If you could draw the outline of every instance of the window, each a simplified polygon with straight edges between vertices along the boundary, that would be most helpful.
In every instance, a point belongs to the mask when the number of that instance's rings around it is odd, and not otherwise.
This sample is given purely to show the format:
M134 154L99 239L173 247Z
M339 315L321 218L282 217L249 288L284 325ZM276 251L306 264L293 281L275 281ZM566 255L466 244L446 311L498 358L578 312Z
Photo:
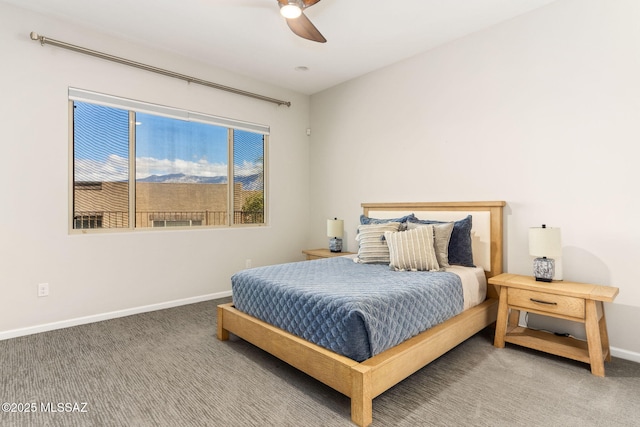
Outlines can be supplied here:
M79 229L102 228L102 213L86 212L77 212L74 218L74 228Z
M265 225L265 156L269 127L73 89L69 89L71 112L71 140L73 156L72 187L72 229L130 229L137 228L228 226L250 224Z

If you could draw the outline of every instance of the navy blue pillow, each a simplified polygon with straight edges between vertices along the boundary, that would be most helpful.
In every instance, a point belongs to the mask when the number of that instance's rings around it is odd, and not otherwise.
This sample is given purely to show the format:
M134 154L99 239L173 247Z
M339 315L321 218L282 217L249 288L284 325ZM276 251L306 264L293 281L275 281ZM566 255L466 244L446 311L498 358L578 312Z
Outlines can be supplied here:
M475 267L473 259L471 233L472 223L472 216L469 215L465 218L454 222L454 226L449 243L449 264L470 267ZM446 221L426 220L421 220L417 219L410 219L409 222L424 224L433 224L446 223Z
M419 221L412 212L411 214L399 218L389 219L381 219L368 217L363 214L360 215L360 222L362 225L375 224L379 224L391 222L396 222L405 223L408 221Z

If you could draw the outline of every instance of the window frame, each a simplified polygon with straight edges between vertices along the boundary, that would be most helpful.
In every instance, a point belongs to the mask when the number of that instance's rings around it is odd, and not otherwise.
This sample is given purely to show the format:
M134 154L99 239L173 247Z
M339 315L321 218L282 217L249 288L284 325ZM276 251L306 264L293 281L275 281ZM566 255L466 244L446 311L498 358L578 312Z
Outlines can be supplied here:
M180 230L202 230L269 226L268 167L268 150L270 130L269 126L217 116L135 100L69 87L68 102L69 142L69 179L68 224L69 234L111 233ZM160 226L136 227L136 195L135 118L136 113L152 114L174 119L202 123L227 128L227 201L226 206L227 224L188 226ZM128 111L129 128L128 141L129 164L128 173L129 194L128 207L128 226L109 228L74 228L77 220L74 210L75 179L74 136L74 102L84 102ZM234 200L235 183L234 164L234 130L246 131L263 135L263 160L262 164L263 184L263 223L235 223Z

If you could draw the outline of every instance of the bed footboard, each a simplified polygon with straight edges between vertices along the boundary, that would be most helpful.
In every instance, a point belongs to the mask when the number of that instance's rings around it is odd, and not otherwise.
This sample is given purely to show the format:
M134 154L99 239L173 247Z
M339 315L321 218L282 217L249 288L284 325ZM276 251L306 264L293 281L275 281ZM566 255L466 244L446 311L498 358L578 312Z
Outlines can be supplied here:
M491 298L443 323L422 333L415 337L361 363L332 352L246 314L235 309L232 303L218 305L217 336L219 340L227 340L232 333L271 354L347 396L351 399L351 419L356 425L364 427L372 423L372 403L374 398L486 327L496 322L498 301Z
M358 362L316 345L260 320L241 312L234 307L232 303L228 303L218 306L218 338L222 340L228 339L228 334L231 333L249 342L322 382L347 396L351 396L352 392L351 368L359 363Z
M236 335L280 359L347 396L351 398L351 418L354 423L363 427L372 423L372 398L371 367L365 366L353 360L330 351L239 311L230 303L218 305L217 336L219 340L228 340L230 333Z

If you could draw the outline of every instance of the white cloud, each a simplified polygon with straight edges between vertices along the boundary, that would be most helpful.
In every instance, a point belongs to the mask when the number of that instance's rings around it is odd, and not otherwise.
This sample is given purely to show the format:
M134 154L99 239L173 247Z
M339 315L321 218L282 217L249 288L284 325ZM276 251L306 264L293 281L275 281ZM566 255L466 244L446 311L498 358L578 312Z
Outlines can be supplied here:
M201 159L197 161L189 161L181 159L158 159L147 157L136 158L136 178L141 179L153 175L181 174L208 177L223 176L227 176L227 165L223 163L210 163L205 159Z
M245 160L242 164L236 164L235 167L235 172L234 172L236 176L248 176L253 175L261 171L263 166L262 163L250 162Z
M181 159L159 159L148 157L136 158L136 179L142 179L152 175L181 174L205 177L227 176L227 165L223 163L211 163L203 158L196 161L189 161ZM128 159L115 155L110 155L104 163L88 159L75 159L75 181L120 181L127 180L128 174ZM246 176L254 174L262 168L262 164L245 161L241 164L236 165L235 174L239 176Z
M104 162L100 162L89 159L75 159L74 177L75 181L122 181L127 179L128 175L128 159L115 155L110 155Z

